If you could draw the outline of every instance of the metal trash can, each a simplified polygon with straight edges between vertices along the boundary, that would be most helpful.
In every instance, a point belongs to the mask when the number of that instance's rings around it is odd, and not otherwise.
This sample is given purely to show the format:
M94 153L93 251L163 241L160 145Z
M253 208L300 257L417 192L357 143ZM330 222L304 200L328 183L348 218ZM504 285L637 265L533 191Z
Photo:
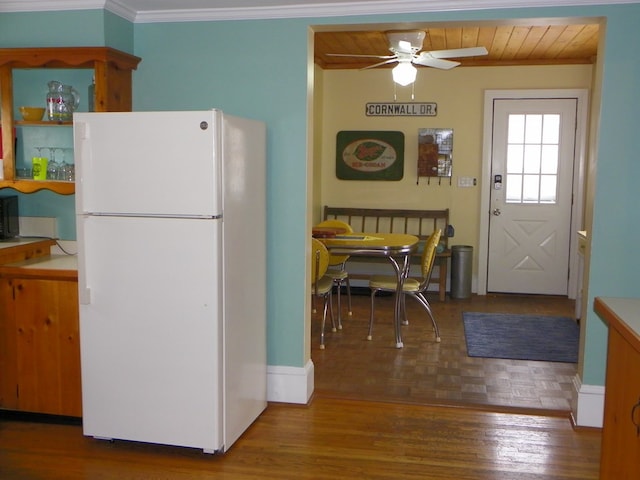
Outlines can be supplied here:
M450 248L452 253L451 260L451 282L450 297L453 299L466 299L471 297L472 273L473 247L464 245L455 245Z

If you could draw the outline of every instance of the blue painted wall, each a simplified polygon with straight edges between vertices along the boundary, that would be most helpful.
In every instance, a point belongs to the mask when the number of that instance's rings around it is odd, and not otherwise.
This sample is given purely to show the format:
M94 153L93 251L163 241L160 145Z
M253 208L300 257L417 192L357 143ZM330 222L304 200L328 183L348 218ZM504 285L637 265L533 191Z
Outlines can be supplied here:
M639 296L636 278L640 263L635 251L640 234L635 207L638 196L634 182L640 172L635 129L640 123L640 96L636 93L640 80L640 60L635 51L640 42L640 5L627 5L525 9L306 19L152 24L129 25L102 12L7 14L0 15L0 47L56 45L110 44L122 49L122 36L127 47L133 32L133 53L144 58L134 76L134 106L136 110L195 109L217 107L237 115L263 119L268 125L268 171L269 364L301 367L304 363L304 281L307 187L307 30L313 24L456 21L491 19L602 16L607 18L602 104L595 199L589 302L597 295ZM606 329L589 307L586 320L584 384L603 385L606 348ZM34 22L44 27L25 34L24 26ZM60 22L58 30L44 29L53 19Z

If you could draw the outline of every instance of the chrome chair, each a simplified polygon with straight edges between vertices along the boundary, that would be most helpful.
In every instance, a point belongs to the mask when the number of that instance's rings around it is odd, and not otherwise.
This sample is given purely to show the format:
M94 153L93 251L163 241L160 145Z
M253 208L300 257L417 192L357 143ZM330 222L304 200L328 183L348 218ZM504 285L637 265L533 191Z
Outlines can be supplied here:
M421 278L407 277L404 282L401 303L402 314L404 317L404 324L409 324L406 315L405 302L406 296L410 296L416 299L426 311L432 322L437 342L441 341L438 327L429 303L426 298L425 294L428 288L436 254L436 249L441 236L441 230L437 229L428 238L425 244L421 260ZM380 291L395 292L397 288L397 280L396 276L389 276L378 275L370 277L369 286L371 290L371 312L367 340L371 340L372 336L374 317L374 303L376 293Z
M312 294L315 298L324 298L323 316L321 326L320 349L324 349L325 323L328 309L331 318L332 326L332 331L336 331L335 323L333 313L332 298L333 282L333 278L325 274L329 264L329 253L325 245L317 239L312 238L311 267L311 282Z
M350 256L343 255L330 255L329 266L326 275L332 277L334 284L337 288L337 306L338 312L337 317L338 329L342 329L341 314L341 290L344 283L346 287L348 302L348 315L352 317L352 311L351 292L349 278L345 265ZM353 233L352 227L347 223L340 220L326 220L316 225L319 227L330 227L343 228L346 233Z

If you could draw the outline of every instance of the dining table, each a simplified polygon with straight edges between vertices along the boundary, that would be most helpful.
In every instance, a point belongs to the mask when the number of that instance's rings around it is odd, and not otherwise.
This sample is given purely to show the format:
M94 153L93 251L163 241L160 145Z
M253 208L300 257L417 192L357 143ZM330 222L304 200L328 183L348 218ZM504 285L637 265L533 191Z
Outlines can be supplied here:
M374 257L383 257L388 259L393 267L397 280L394 311L394 323L396 348L403 348L403 344L401 328L402 307L402 294L404 281L409 272L411 255L415 252L418 246L419 238L411 234L353 232L318 238L324 243L331 254L340 255Z

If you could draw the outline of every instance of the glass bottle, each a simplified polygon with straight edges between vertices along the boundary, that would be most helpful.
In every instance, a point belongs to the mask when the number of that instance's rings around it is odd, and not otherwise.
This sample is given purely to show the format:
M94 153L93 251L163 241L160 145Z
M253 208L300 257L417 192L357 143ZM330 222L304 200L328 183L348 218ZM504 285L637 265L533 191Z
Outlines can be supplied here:
M95 76L93 76L92 79L92 83L89 85L88 90L88 111L91 112L95 112Z

